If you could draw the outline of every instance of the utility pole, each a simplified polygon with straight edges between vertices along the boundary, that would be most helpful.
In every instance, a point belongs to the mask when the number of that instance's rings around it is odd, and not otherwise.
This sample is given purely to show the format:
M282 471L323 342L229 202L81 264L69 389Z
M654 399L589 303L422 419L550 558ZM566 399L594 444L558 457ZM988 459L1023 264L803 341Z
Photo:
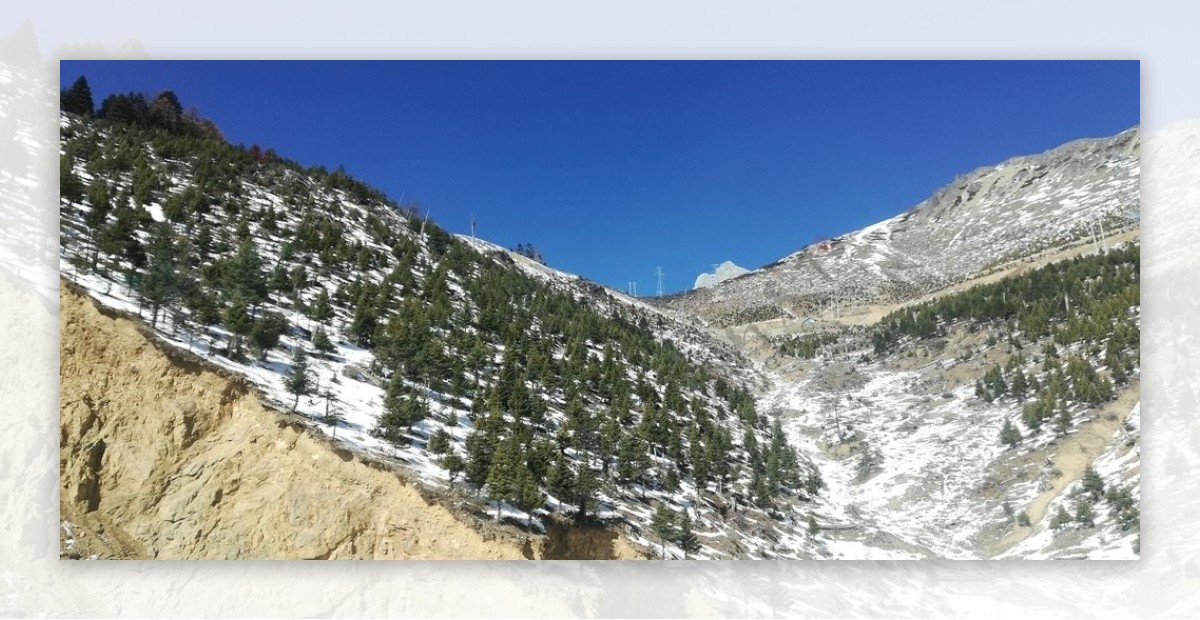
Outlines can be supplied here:
M477 222L475 216L472 214L470 218L470 227L472 240L476 240L476 230Z

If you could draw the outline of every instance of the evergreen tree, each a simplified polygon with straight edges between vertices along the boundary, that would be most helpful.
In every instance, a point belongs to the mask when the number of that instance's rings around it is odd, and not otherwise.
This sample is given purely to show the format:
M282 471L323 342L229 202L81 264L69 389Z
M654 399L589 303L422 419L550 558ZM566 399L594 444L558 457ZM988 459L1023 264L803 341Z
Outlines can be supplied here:
M461 457L454 453L450 453L441 459L441 466L447 470L449 478L449 482L452 487L458 476L461 475L466 468L466 463Z
M94 109L93 96L89 84L84 76L80 76L67 90L62 93L60 100L60 106L63 112L89 117L93 115Z
M410 392L402 378L397 375L388 380L384 398L384 412L378 422L380 432L385 437L393 441L398 441L415 424L429 415L428 407L424 400L419 396Z
M579 507L578 517L583 518L587 516L588 505L593 504L596 494L599 489L599 480L596 476L589 463L585 460L578 464L575 476L575 500Z
M448 432L444 428L438 430L429 440L427 444L427 450L433 454L444 455L448 453L451 448L450 444L451 438Z
M521 469L518 479L515 498L517 506L527 513L526 527L531 529L532 514L534 510L542 507L546 500L546 496L542 492L535 478L527 467Z
M1075 522L1079 523L1082 527L1089 528L1095 527L1095 513L1089 501L1079 501L1076 506L1076 511L1074 517Z
M572 501L576 494L575 489L575 480L574 475L563 454L559 452L555 461L548 471L546 476L547 488L551 494L560 501Z
M1060 505L1055 515L1052 519L1050 524L1052 529L1059 530L1072 522L1073 518L1062 505Z
M1006 420L1001 430L1000 439L1001 444L1008 446L1011 449L1019 445L1023 438L1020 432L1017 428L1010 420Z
M297 345L294 350L290 368L285 381L285 386L288 392L294 395L295 399L290 411L295 411L298 405L299 398L310 393L312 387L308 369L306 352L302 346Z
M310 317L317 321L324 322L332 318L333 314L328 291L322 286L310 310Z
M774 494L768 482L765 474L758 469L753 469L751 476L751 482L750 489L753 494L754 502L759 506L765 508L769 507L773 504Z
M231 333L228 353L231 358L238 358L241 354L241 343L243 338L251 334L254 326L254 322L248 311L245 301L240 297L234 297L230 305L224 310L222 318L226 326Z
M225 263L224 280L224 291L232 297L237 297L253 308L267 299L267 281L262 269L262 261L252 241L248 239L240 243L236 254Z
M150 103L148 113L148 121L153 126L173 132L181 131L184 119L183 108L176 94L170 90L164 90Z
M64 154L60 158L60 199L70 203L78 203L82 201L85 194L84 185L74 171L72 159L69 155Z
M1082 490L1089 499L1093 502L1097 502L1105 497L1105 486L1103 480L1093 466L1089 465L1085 470L1081 478L1081 482Z
M170 224L160 223L153 228L150 241L147 271L141 282L141 295L144 301L151 305L151 328L156 327L160 309L174 301L180 294L180 284L177 272L177 245Z
M676 515L674 511L667 507L665 503L659 503L656 508L651 521L651 529L660 541L660 558L666 560L665 549L666 542L674 539L677 534L677 528Z
M663 481L663 489L670 493L674 493L678 491L680 487L680 482L678 474L675 468L672 467L668 469Z
M1056 433L1061 437L1065 437L1069 430L1072 422L1072 417L1067 406L1064 401L1059 410L1059 412L1055 418L1055 424L1054 428Z
M474 431L466 440L467 459L465 465L465 474L468 481L477 487L483 488L486 483L491 469L492 459L495 449L493 443L484 432Z
M336 347L330 339L327 333L323 327L318 326L314 332L311 341L315 350L322 354L330 354L336 351Z
M684 554L684 559L687 559L689 553L694 553L700 549L699 539L694 533L692 529L692 522L689 516L685 510L679 521L678 532L675 539L681 548Z
M514 504L522 492L523 477L529 473L521 453L521 447L518 442L511 438L501 443L495 453L487 476L486 485L489 496L496 501L496 520L501 518L501 503L511 500Z
M287 331L288 323L282 314L273 311L266 313L254 323L250 336L260 360L265 360L268 352L273 348L277 346L281 337Z
M1026 393L1029 388L1028 382L1026 376L1022 370L1018 368L1013 375L1011 384L1009 389L1013 396L1019 401L1024 401Z

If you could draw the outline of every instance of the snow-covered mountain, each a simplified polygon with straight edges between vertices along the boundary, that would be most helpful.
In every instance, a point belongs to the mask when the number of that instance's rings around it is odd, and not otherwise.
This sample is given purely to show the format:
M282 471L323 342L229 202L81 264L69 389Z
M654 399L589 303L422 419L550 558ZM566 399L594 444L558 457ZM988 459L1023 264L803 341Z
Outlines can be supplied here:
M908 211L873 225L811 245L747 275L715 285L664 298L661 303L725 326L778 317L807 315L833 304L893 303L938 290L1002 262L1130 227L1139 209L1139 131L1135 127L1110 138L1078 140L1038 155L1018 157L962 175Z
M745 274L750 272L749 270L739 266L731 261L726 261L716 267L713 272L700 274L696 279L694 285L694 289L709 287Z

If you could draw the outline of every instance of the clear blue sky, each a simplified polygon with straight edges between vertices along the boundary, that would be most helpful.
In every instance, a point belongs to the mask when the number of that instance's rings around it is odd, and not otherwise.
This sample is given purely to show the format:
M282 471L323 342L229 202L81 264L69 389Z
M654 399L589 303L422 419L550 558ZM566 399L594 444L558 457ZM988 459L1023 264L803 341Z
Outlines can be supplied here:
M183 103L215 121L230 142L262 145L307 165L339 166L398 200L419 202L448 230L467 233L472 213L478 219L480 236L504 246L532 242L553 266L620 289L636 280L641 294L653 293L656 266L663 266L667 292L690 288L696 275L727 259L752 269L804 247L816 237L841 234L905 211L960 174L1013 156L1040 152L1073 139L1112 135L1139 123L1139 64L1135 62L316 62L62 61L63 86L86 74L97 104L111 92L175 90Z

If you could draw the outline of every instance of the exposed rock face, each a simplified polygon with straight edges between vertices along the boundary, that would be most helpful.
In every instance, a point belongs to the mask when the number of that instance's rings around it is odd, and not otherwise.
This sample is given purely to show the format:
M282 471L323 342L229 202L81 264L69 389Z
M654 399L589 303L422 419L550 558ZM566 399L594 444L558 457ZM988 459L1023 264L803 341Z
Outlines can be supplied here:
M306 431L304 426L262 406L255 394L236 378L225 376L148 340L133 321L103 315L91 301L64 286L61 295L61 519L70 523L78 555L125 558L194 559L252 558L405 559L640 558L640 553L616 532L563 526L550 537L532 537L482 521L473 523L428 499L388 468L366 462Z
M1105 235L1134 225L1140 210L1140 133L1136 127L1109 138L1074 141L1038 155L1018 157L962 175L913 208L893 218L804 248L748 275L678 295L650 300L657 304L704 318L717 325L735 325L781 317L809 315L831 304L897 303L948 286L994 265L1063 244Z
M697 289L712 286L739 276L749 273L749 270L739 266L731 261L726 261L720 265L711 273L705 273L701 274L697 277L693 288Z

